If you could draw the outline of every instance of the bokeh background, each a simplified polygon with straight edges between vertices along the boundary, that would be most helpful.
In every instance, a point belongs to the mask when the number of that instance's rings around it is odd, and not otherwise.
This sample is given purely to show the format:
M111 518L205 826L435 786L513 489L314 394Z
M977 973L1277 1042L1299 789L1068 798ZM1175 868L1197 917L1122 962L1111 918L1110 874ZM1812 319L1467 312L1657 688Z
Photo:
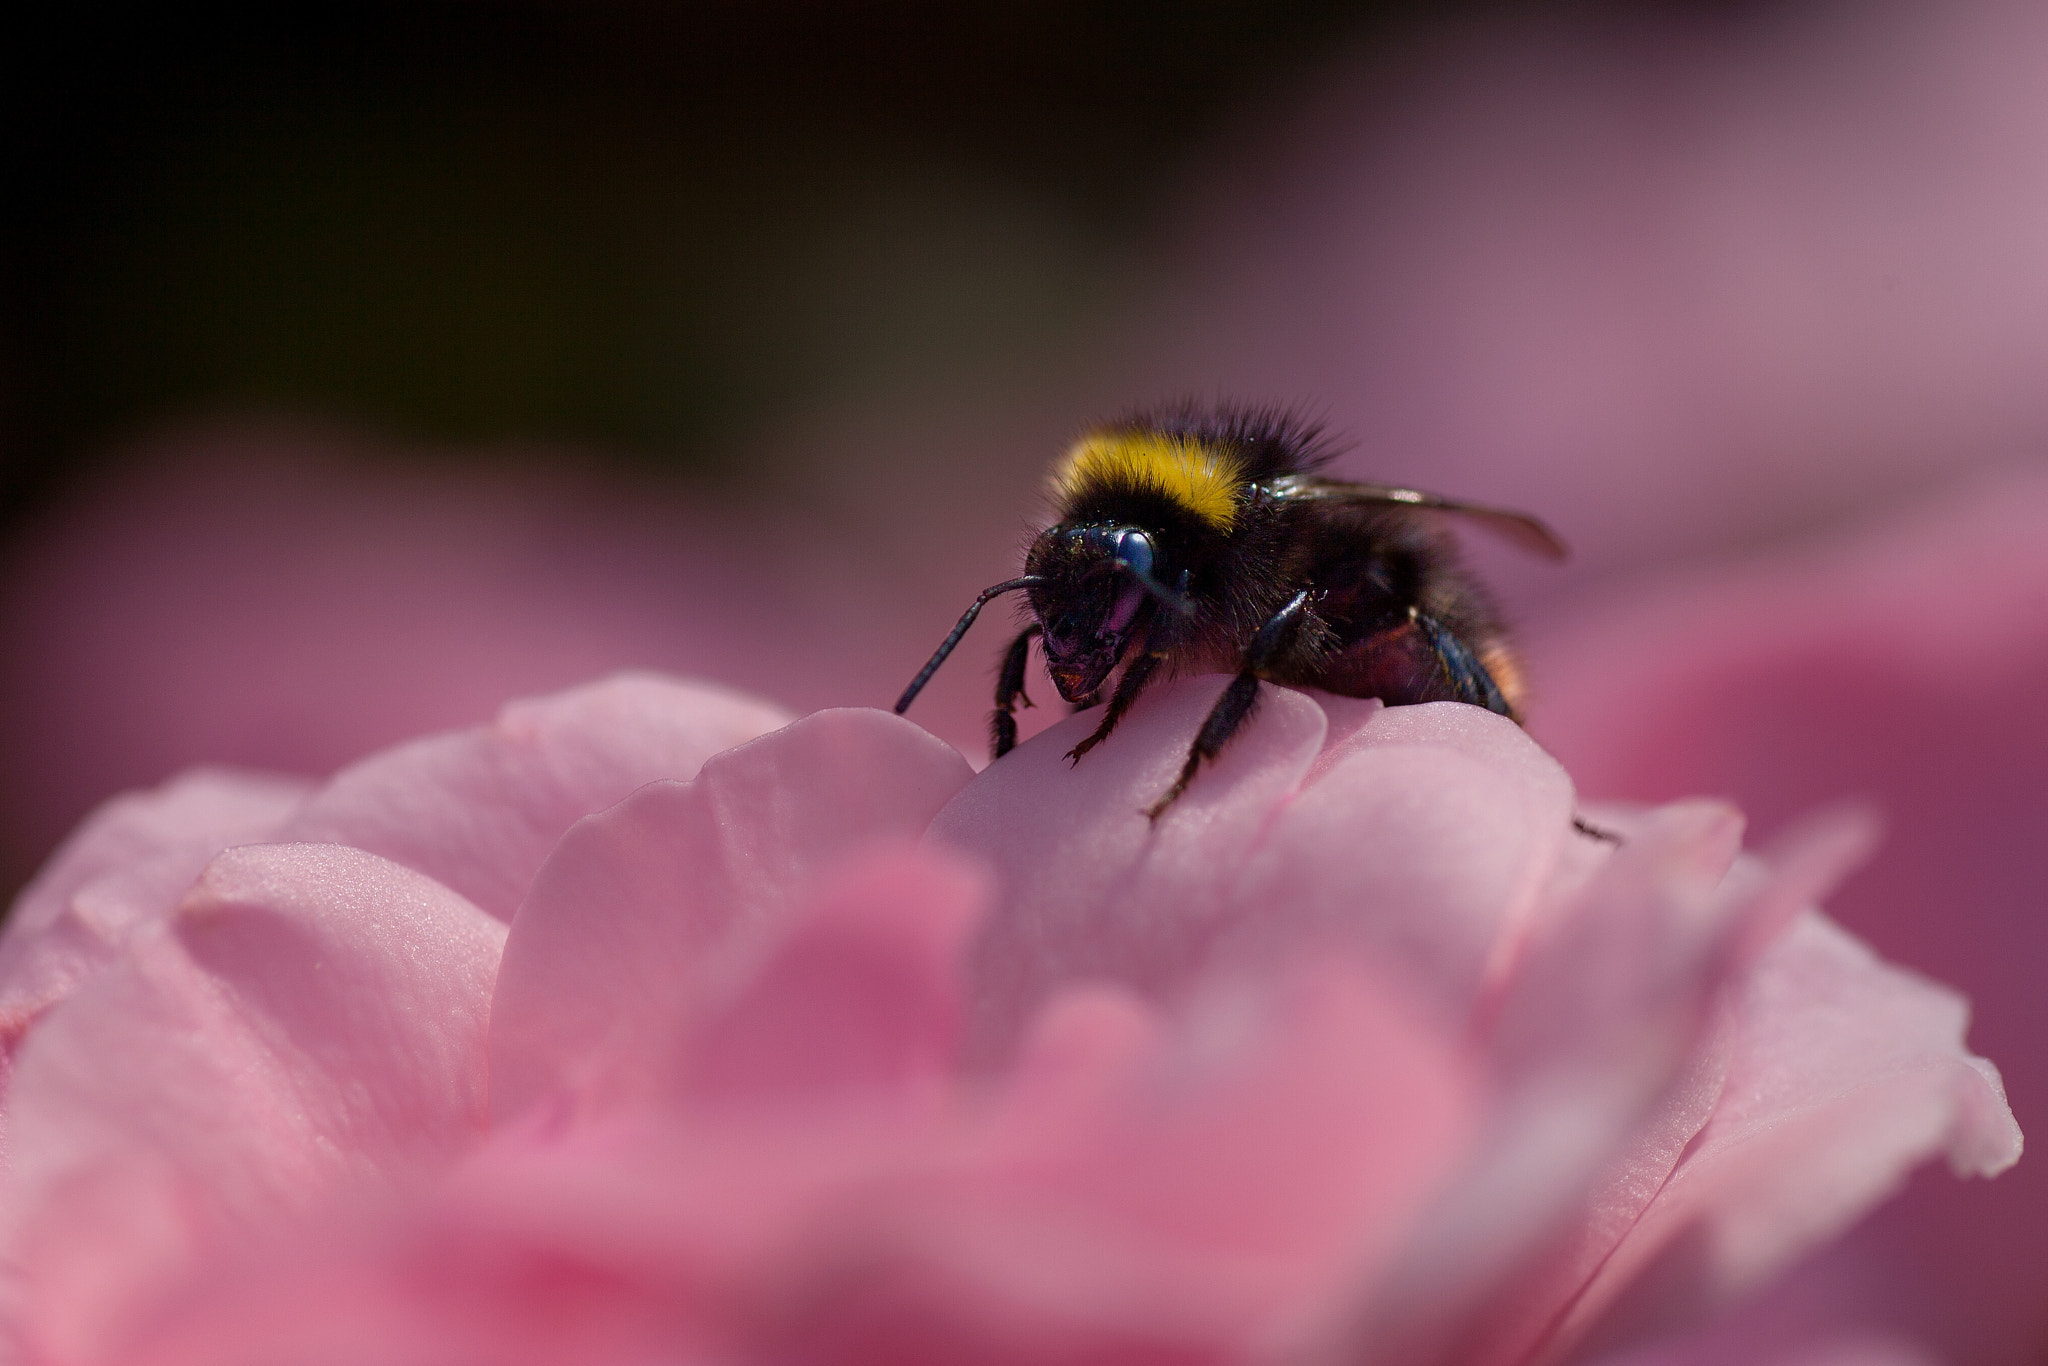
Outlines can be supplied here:
M629 663L710 668L804 706L879 696L861 660L776 643L809 639L819 592L853 644L876 637L917 591L950 608L1013 549L1048 449L1105 403L1130 401L1110 372L1129 325L1181 288L1164 253L1185 234L1206 147L1250 119L1278 116L1333 55L1431 28L1422 6L1330 3L669 5L434 3L193 6L151 15L49 7L10 48L1 501L11 569L7 694L34 715L7 740L6 761L46 776L0 800L5 865L16 878L104 792L201 758L325 770L375 744L486 714L499 698Z
M322 774L380 744L489 717L500 701L632 666L706 675L799 707L888 703L976 589L1013 573L1048 457L1086 421L1149 400L1227 396L1301 403L1352 439L1343 469L1539 512L1578 549L1561 570L1476 542L1470 551L1522 626L1537 688L1531 723L1594 799L1734 795L1765 838L1819 802L1861 796L1888 812L1892 841L1830 906L1886 953L1967 989L2024 1127L2048 1114L2048 13L2029 3L1480 4L1079 0L1033 6L462 3L45 10L9 44L0 314L0 886L18 886L83 812L112 792L206 761ZM1996 1183L1960 1187L1938 1172L1756 1305L1741 1332L1814 1340L1850 1323L1964 1364L2048 1361L2048 1182L2029 1161ZM919 719L974 752L1000 631L986 625L919 703Z

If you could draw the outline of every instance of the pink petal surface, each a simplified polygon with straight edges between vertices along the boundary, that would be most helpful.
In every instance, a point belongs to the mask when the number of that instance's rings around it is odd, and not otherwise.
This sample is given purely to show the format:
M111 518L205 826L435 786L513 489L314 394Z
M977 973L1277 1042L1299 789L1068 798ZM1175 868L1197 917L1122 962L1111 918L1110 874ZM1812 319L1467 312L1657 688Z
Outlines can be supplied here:
M2035 910L2048 896L2048 868L2034 827L2048 800L2040 754L2048 752L2040 679L2048 675L2048 492L2038 478L2002 479L1804 553L1771 555L1645 589L1535 636L1531 651L1548 703L1534 724L1593 792L1654 800L1682 790L1720 790L1737 796L1767 832L1805 809L1856 791L1880 803L1889 818L1886 840L1868 873L1851 880L1831 903L1845 923L1887 953L1960 985L1975 1002L1974 1039L2005 1071L2022 1125L2048 1082L2048 1018L2037 983L2048 966L2048 934ZM1960 1363L2013 1361L2048 1346L2039 1288L2048 1281L2048 1180L2024 1162L1990 1188L1926 1177L1854 1238L1873 1266L1861 1301L1875 1322L1929 1338Z
M931 839L989 860L1003 888L997 911L977 950L982 1047L999 1047L1051 983L1102 975L1160 994L1182 987L1217 956L1254 956L1306 938L1343 943L1411 975L1455 1016L1471 1008L1495 956L1519 929L1549 877L1554 851L1570 833L1570 781L1515 725L1472 709L1453 705L1400 708L1266 687L1255 719L1162 820L1149 824L1141 812L1173 779L1191 737L1226 680L1211 676L1155 687L1106 743L1072 766L1061 757L1094 723L1084 715L1056 725L992 767L933 822ZM1440 860L1411 857L1418 846L1447 850Z
M1220 1262L1201 1298L1215 1311L1238 1299L1254 1334L1246 1345L1253 1353L1332 1332L1352 1285L1379 1278L1445 1181L1468 1160L1482 1095L1477 1074L1409 994L1333 955L1314 969L1284 973L1273 996L1245 999L1226 983L1197 999L1174 1053L1152 1063L1152 1076L1114 1098L1110 1126L1091 1125L1072 1172L1058 1177L1052 1191L1097 1219L1129 1218L1156 1240L1145 1259L1164 1267L1203 1249Z
M652 781L566 829L505 930L498 919L419 870L347 845L257 845L222 854L175 913L130 931L102 972L33 1028L10 1107L20 1139L0 1221L16 1335L51 1362L769 1359L863 1362L1364 1359L1403 1365L1543 1362L1667 1331L1813 1245L1933 1153L1987 1174L2011 1159L2018 1138L1990 1067L1964 1051L1956 999L1881 963L1806 908L1868 847L1863 819L1813 822L1761 860L1739 860L1740 818L1711 802L1601 814L1625 836L1618 848L1572 833L1572 783L1517 727L1469 707L1397 708L1273 689L1242 743L1156 825L1139 812L1170 778L1220 679L1162 685L1080 766L1060 757L1092 717L1056 725L977 777L953 750L896 716L822 712L709 758L688 781ZM549 824L618 776L649 727L686 737L734 715L725 695L630 679L511 710L530 726L444 738L368 762L333 807L456 878L496 857L512 890Z
M1496 1076L1494 1121L1466 1173L1433 1211L1425 1231L1377 1291L1369 1320L1382 1342L1376 1357L1390 1361L1516 1362L1571 1352L1584 1325L1563 1315L1651 1204L1721 1102L1729 1054L1726 993L1790 919L1868 850L1869 825L1857 816L1819 822L1764 869L1731 865L1739 845L1740 819L1725 807L1699 801L1617 818L1625 841L1533 928L1498 1002L1483 1010L1483 1042ZM1771 1230L1788 1254L1805 1243L1789 1219ZM1889 1172L1904 1170L1928 1155L1923 1147L1896 1155ZM1883 1189L1880 1177L1859 1187L1865 1202ZM1817 1156L1794 1153L1788 1164L1803 1171Z
M685 1350L718 1325L692 1327L684 1308L745 1316L773 1306L718 1308L721 1290L751 1275L775 1276L780 1250L813 1236L821 1195L887 1181L917 1154L934 1112L923 1104L863 1110L869 1121L848 1126L844 1085L883 1081L876 1100L915 1099L885 1079L903 1070L874 1062L891 1054L916 1070L949 1056L959 1012L946 1003L958 982L957 947L986 888L970 867L898 844L858 850L824 868L812 893L786 909L789 933L727 991L698 992L676 1042L688 1061L679 1109L609 1116L568 1130L517 1128L458 1175L420 1219L375 1232L342 1226L327 1245L301 1244L295 1259L263 1266L227 1265L183 1315L157 1324L139 1361L625 1361ZM794 744L846 748L848 732L828 722L796 735ZM820 958L841 959L848 972L820 980ZM744 1093L726 1086L745 1062Z
M1906 1172L1930 1155L1944 1155L1958 1175L1994 1176L2017 1160L2022 1142L1995 1069L1961 1048L1967 1007L1951 993L1879 963L1867 948L1819 916L1799 919L1746 984L1720 1103L1670 1176L1576 1302L1558 1334L1565 1343L1605 1315L1609 1332L1623 1332L1635 1321L1667 1321L1746 1290L1804 1248L1824 1240L1902 1184Z
M140 1362L289 1362L350 1360L626 1361L719 1355L850 1362L1218 1361L1284 1349L1327 1320L1325 1297L1345 1272L1381 1255L1456 1161L1472 1118L1473 1079L1430 1027L1379 985L1343 969L1307 971L1274 994L1211 1003L1230 1027L1171 1034L1132 1000L1086 993L1061 1000L1026 1047L1016 1086L935 1108L889 1086L909 1107L847 1126L836 1082L769 1108L684 1105L657 1122L620 1116L552 1137L527 1131L462 1173L426 1217L389 1240L345 1238L287 1264L238 1269L183 1317L160 1324ZM858 856L835 874L750 984L707 1015L703 1041L771 1013L820 1009L788 973L816 952L880 951L934 988L959 979L951 955L931 956L979 893L949 859L901 851ZM833 1026L870 1036L902 1013L886 991L839 997L823 1009ZM755 1046L811 1054L816 1043L773 1030Z
M386 1182L443 1164L482 1135L485 1107L484 1034L503 930L479 910L421 875L359 851L331 846L253 846L220 856L170 918L133 936L124 958L49 1016L23 1049L10 1102L14 1142L5 1208L15 1329L55 1359L90 1355L128 1310L212 1241L319 1204L352 1185L380 1193Z
M1312 781L1273 817L1228 890L1242 910L1236 933L1243 942L1320 936L1347 943L1462 1019L1506 966L1552 877L1561 846L1572 839L1573 792L1566 773L1509 721L1476 708L1444 703L1394 709L1338 697L1316 697L1342 735L1318 757ZM1436 852L1428 860L1411 856L1422 847Z
M0 934L0 1091L4 1089L16 1049L40 1015L113 959L130 932L165 915L213 857L231 845L269 839L306 797L310 786L296 778L218 770L194 770L150 792L125 794L106 803L71 837L17 899ZM6 1111L0 1111L0 1154L7 1152Z
M1529 938L1500 1000L1485 1004L1474 1026L1494 1074L1494 1113L1464 1177L1441 1198L1424 1231L1372 1295L1368 1323L1387 1361L1515 1361L1551 1332L1558 1309L1592 1271L1713 1109L1720 1081L1719 1057L1700 1046L1740 923L1741 902L1717 895L1740 838L1740 819L1724 808L1698 803L1668 808L1632 823L1625 840L1567 904L1551 907Z
M1852 813L1810 825L1761 869L1741 869L1714 890L1695 882L1694 909L1666 919L1677 934L1626 978L1645 1006L1661 996L1665 1006L1617 1019L1604 1044L1577 1052L1602 1062L1594 1071L1609 1105L1630 1099L1614 1088L1629 1055L1691 1037L1691 1058L1668 1063L1661 1093L1583 1188L1584 1211L1491 1313L1461 1360L1564 1359L1596 1323L1609 1342L1676 1325L1733 1298L1891 1193L1906 1172L1934 1156L1967 1154L1973 1164L1958 1174L1993 1175L2018 1156L2018 1136L1992 1068L1965 1050L1953 995L1886 966L1815 912L1794 913L1832 885L1870 846L1869 824ZM1774 1129L1768 1156L1691 1207L1679 1192L1717 1162L1727 1132ZM1781 981L1817 933L1844 951L1825 973ZM1739 1225L1744 1246L1700 1257L1697 1244L1737 1241L1731 1231L1686 1226L1704 1210ZM1760 1080L1756 1041L1772 1038L1791 1066L1768 1082ZM1695 1240L1657 1276L1644 1277L1645 1263L1679 1231ZM1642 928L1614 922L1588 927L1616 943L1643 938ZM1658 1290L1618 1312L1612 1302L1618 1286L1641 1292L1647 1280ZM1868 1083L1895 1071L1915 1078L1896 1090ZM1597 945L1567 940L1560 946L1577 955L1599 953ZM1706 954L1706 971L1682 965L1686 951ZM1503 1035L1528 1022L1509 1011Z
M1462 1154L1473 1117L1473 1078L1430 1026L1379 983L1335 964L1282 976L1274 991L1211 997L1171 1024L1117 992L1060 997L1024 1051L1023 1089L1001 1093L989 1122L971 1134L968 1163L933 1191L910 1190L890 1223L893 1234L871 1284L827 1302L798 1338L835 1360L1248 1361L1313 1349L1333 1325L1333 1294L1385 1257ZM1049 1071L1066 1081L1064 1104L1045 1083Z
M1570 835L1571 784L1517 729L1467 707L1377 708L1332 698L1321 703L1342 737L1305 767L1287 733L1253 758L1263 775L1193 821L1186 845L1125 815L1169 777L1178 744L1081 785L1057 761L1082 727L1056 727L995 767L939 817L932 837L985 854L1004 871L1004 893L976 963L1006 1009L1019 1013L1052 982L1105 975L1167 997L1256 941L1295 942L1313 931L1405 968L1403 977L1488 1032L1505 1086L1501 1147L1481 1160L1388 1281L1382 1352L1431 1356L1433 1334L1466 1338L1459 1358L1518 1361L1540 1342L1561 1353L1599 1313L1558 1318L1565 1304L1605 1304L1584 1290L1653 1206L1718 1109L1733 1043L1714 1013L1721 988L1869 849L1869 823L1854 817L1812 829L1771 877L1729 875L1742 827L1732 813L1705 808L1628 822L1629 842L1612 858ZM2014 1136L1995 1091L1973 1101L1967 1086L1941 1096L1889 1097L1940 1131L1901 1134L1831 1180L1836 1208L1865 1208L1958 1130L1999 1152ZM1583 1200L1597 1213L1490 1307L1479 1331L1460 1319L1460 1284L1485 1289ZM1131 722L1165 720L1168 734L1190 735L1220 682L1208 679L1140 705ZM1792 1255L1834 1229L1799 1219L1790 1208L1759 1233L1755 1265ZM1049 855L1068 837L1109 846L1117 880L1091 885ZM1817 1183L1829 1144L1814 1139L1781 1155L1789 1180ZM1693 1285L1697 1302L1719 1302L1753 1280L1755 1268ZM1454 848L1469 828L1501 837L1455 858L1414 860L1411 850ZM1964 1075L1981 1077L1956 1033L1928 1053ZM1011 791L1039 789L1018 831ZM1479 756L1463 777L1460 754Z
M986 860L1002 888L997 911L976 949L982 1047L1011 1043L1022 1021L1052 984L1104 975L1157 991L1188 980L1231 909L1228 889L1263 830L1269 813L1303 781L1328 729L1322 711L1305 694L1266 688L1256 718L1163 819L1151 824L1142 813L1177 775L1190 737L1227 680L1215 675L1153 688L1108 741L1071 766L1063 756L1096 725L1096 716L1078 716L1054 726L988 769L932 822L930 839Z
M680 1041L679 1101L694 1107L798 1101L813 1106L843 1095L861 1099L932 1088L951 1070L963 1008L956 961L988 895L986 878L976 866L918 851L906 838L899 849L874 848L827 875L809 913L736 1001L699 1003L704 1019Z
M509 921L541 864L569 825L655 779L689 779L712 755L787 723L789 716L777 708L715 686L629 673L548 697L511 703L487 726L402 744L343 770L310 799L283 831L280 838L348 844L395 860L437 879L498 918Z
M554 696L508 704L491 725L414 742L367 758L320 786L281 776L198 769L150 793L117 797L92 817L19 898L0 941L0 1045L7 1057L38 1015L115 957L128 932L167 912L214 855L233 844L278 841L341 843L379 853L439 879L504 920L511 916L539 864L568 825L657 777L690 776L709 756L787 721L774 707L714 687L642 675L622 675Z
M64 843L17 899L7 919L10 937L46 928L63 913L81 889L105 876L131 873L132 865L206 849L191 877L216 853L232 844L258 841L278 827L308 795L313 784L302 778L219 769L196 769L180 775L150 791L124 793L102 804ZM140 902L131 920L141 915Z
M713 760L692 782L652 784L610 810L574 826L538 876L508 945L492 1025L493 1113L506 1120L552 1093L659 1071L691 983L708 981L707 952L740 953L778 932L815 877L850 849L879 840L915 838L972 773L959 754L902 719L866 710L821 712Z

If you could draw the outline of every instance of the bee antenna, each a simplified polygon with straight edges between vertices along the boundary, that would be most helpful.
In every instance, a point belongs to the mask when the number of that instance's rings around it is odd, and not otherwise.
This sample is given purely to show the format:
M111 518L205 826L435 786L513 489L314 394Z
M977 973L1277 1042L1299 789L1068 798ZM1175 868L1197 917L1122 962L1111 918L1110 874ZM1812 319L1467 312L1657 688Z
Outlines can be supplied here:
M958 644L986 604L999 595L1040 585L1047 581L1042 575L1027 575L984 589L962 616L931 658L913 679L894 706L894 712L899 715L905 712L932 676Z

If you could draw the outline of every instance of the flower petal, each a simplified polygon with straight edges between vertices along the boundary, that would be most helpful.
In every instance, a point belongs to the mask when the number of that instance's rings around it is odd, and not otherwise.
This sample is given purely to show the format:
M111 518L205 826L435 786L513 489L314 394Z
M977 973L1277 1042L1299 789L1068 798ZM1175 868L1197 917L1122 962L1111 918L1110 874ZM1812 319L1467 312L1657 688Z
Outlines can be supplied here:
M1624 1210L1640 1209L1691 1134L1704 1122L1719 1088L1718 1058L1691 1056L1728 955L1718 953L1741 929L1716 901L1717 884L1738 850L1740 818L1718 804L1699 803L1657 811L1638 822L1569 905L1549 909L1531 937L1502 998L1475 1023L1495 1079L1494 1110L1467 1173L1440 1199L1425 1228L1370 1297L1359 1334L1377 1360L1514 1362L1548 1332L1557 1309L1627 1225L1611 1228L1608 1205L1587 1198L1607 1168ZM1660 1095L1677 1113L1660 1124L1642 1125ZM1657 1168L1628 1206L1629 1181L1639 1165Z
M1728 792L1766 833L1852 791L1882 807L1888 836L1868 869L1830 898L1829 913L1888 957L1955 985L1973 1001L1972 1045L1999 1061L2022 1124L2040 1119L2031 1098L2048 1095L2048 1017L2040 985L2048 966L2048 846L2039 837L2040 813L2048 808L2048 719L2048 612L2048 481L2039 470L2017 469L1950 494L1933 493L1840 539L1774 552L1640 589L1529 638L1533 671L1546 701L1532 723L1589 792L1655 801L1683 791ZM2048 1168L2023 1162L1992 1187L1923 1180L1855 1231L1841 1257L1863 1279L1866 1321L1927 1338L1945 1355L1964 1362L2038 1359L2048 1350L2040 1287L2048 1283Z
M168 921L135 934L127 955L52 1014L24 1047L10 1104L16 1141L6 1207L21 1308L58 1359L114 1329L123 1297L143 1295L166 1270L151 1257L173 1253L175 1267L230 1226L256 1226L331 1197L355 1179L403 1180L445 1161L482 1135L485 1104L484 1035L503 928L445 888L391 862L341 846L251 846L221 855Z
M1478 708L1452 703L1386 708L1349 699L1318 698L1325 709L1346 708L1344 738L1319 756L1312 783L1281 810L1230 893L1240 915L1232 937L1239 944L1318 940L1353 944L1416 990L1445 1006L1447 1020L1462 1021L1477 1002L1490 971L1497 971L1546 889L1559 846L1571 838L1572 788L1569 777L1512 722Z
M654 783L568 831L535 880L508 942L492 1023L492 1113L501 1122L565 1087L585 1090L601 1077L659 1073L698 994L718 987L717 970L751 968L743 959L775 942L818 879L850 851L878 841L914 839L973 774L958 753L904 720L872 710L821 712L712 759L692 781Z
M183 884L175 888L156 910L166 910L215 853L231 845L261 840L294 811L313 787L308 781L292 776L202 767L180 774L153 790L123 793L100 805L62 845L18 897L6 921L8 939L49 926L83 888L103 878L170 854L192 858L194 850L207 849ZM119 919L127 924L141 917L141 900L122 898L133 910Z
M1963 1050L1968 1006L1957 994L1878 961L1867 947L1821 916L1801 916L1759 964L1737 1007L1738 1021L1721 1102L1670 1177L1573 1307L1559 1336L1568 1342L1596 1316L1655 1324L1726 1299L1846 1224L1900 1185L1914 1165L1942 1153L1960 1175L1995 1175L2018 1158L2022 1141L1994 1067Z
M779 1102L819 1108L851 1093L887 1095L942 1080L954 1059L962 1010L959 989L961 948L989 893L985 874L962 858L908 844L865 851L828 874L812 908L736 998L712 1005L682 1043L686 1103L695 1108L716 1104Z
M780 1296L800 1311L764 1326L770 1344L801 1344L789 1356L847 1361L1216 1362L1313 1357L1349 1272L1382 1258L1461 1158L1476 1108L1475 1080L1427 1018L1341 958L1297 969L1250 990L1245 979L1207 989L1171 1035L1139 1024L1145 1008L1099 986L1054 1003L1024 1048L1029 1079L1022 1093L1003 1093L962 1172L937 1167L893 1181L888 1204L872 1204L868 1223L807 1273L802 1293ZM1075 1065L1094 1076L1102 1063L1121 1076L1116 1086L1046 1086L1043 1072Z
M214 856L231 845L268 839L304 798L310 786L297 778L221 770L193 770L152 791L123 794L102 805L59 850L15 902L0 938L0 1089L20 1042L42 1013L111 960L129 932L166 914ZM0 1111L0 1150L4 1150L6 1117Z
M500 920L510 921L542 862L568 826L655 779L688 779L713 755L787 722L782 710L712 685L628 673L551 696L511 703L487 726L419 740L379 753L341 772L313 798L281 834L282 840L343 843L374 852L434 877Z
M1185 795L1155 823L1143 811L1172 784L1200 724L1228 680L1209 675L1156 686L1143 696L1108 740L1072 765L1062 756L1099 724L1099 711L1076 715L1035 737L983 772L932 823L930 839L986 859L998 874L998 905L975 947L976 1047L984 1055L1012 1046L1024 1020L1054 987L1079 979L1107 977L1157 993L1185 983L1198 969L1232 909L1228 891L1265 830L1269 814L1296 788L1318 753L1327 728L1321 708L1296 690L1262 686L1259 711L1214 763L1205 765Z

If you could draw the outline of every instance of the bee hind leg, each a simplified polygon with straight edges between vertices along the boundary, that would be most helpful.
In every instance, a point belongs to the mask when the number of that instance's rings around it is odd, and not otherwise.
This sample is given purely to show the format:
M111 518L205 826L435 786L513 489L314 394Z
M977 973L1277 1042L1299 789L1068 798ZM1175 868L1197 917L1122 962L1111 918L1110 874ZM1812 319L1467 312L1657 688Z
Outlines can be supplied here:
M1025 693L1024 676L1028 663L1030 641L1040 632L1040 626L1033 624L1022 631L1007 649L998 676L995 694L995 706L990 716L991 759L999 759L1016 746L1017 730L1014 713L1018 704L1028 708L1034 705Z
M1572 826L1575 832L1584 837L1600 842L1621 845L1624 841L1620 834L1589 822L1583 817L1575 814L1572 819Z
M1482 706L1518 722L1520 718L1484 662L1458 637L1445 630L1425 614L1414 612L1411 618L1434 653L1452 692L1452 699ZM1590 822L1576 813L1572 816L1572 828L1580 836L1599 842L1620 845L1624 841L1619 834Z
M1239 671L1212 707L1199 730L1175 784L1144 812L1154 823L1186 791L1203 762L1214 758L1256 710L1260 677L1292 639L1305 614L1311 594L1306 590L1298 593L1255 634Z
M1411 610L1411 619L1437 661L1449 690L1449 699L1483 707L1515 720L1514 710L1486 665L1464 640L1444 628L1427 614Z

